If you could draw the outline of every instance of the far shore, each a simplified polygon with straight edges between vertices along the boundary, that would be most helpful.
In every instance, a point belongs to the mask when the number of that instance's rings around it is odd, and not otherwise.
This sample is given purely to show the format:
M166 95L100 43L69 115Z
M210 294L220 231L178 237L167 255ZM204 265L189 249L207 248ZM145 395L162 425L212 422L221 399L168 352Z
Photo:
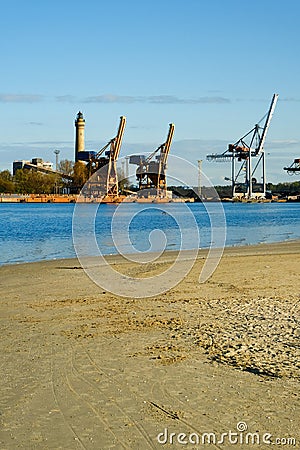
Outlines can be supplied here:
M121 195L113 199L108 197L104 198L95 198L85 197L79 194L6 194L0 193L0 203L7 204L15 203L14 204L50 203L59 204L90 203L117 204L125 202L126 203L137 203L141 204L145 203L149 204L154 203L202 203L220 202L227 203L281 203L300 202L300 195L292 195L285 198L280 198L276 197L272 198L262 198L258 196L250 199L240 197L230 198L232 197L222 198L214 197L198 199L181 197L175 197L172 199L168 197L164 198L152 197L137 197Z

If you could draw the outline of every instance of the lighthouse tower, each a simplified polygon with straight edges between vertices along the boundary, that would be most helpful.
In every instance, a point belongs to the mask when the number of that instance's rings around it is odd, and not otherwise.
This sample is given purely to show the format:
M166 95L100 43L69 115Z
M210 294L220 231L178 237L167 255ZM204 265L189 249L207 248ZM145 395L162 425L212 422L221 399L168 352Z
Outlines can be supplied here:
M80 152L84 152L85 148L84 137L85 119L83 118L83 114L79 111L76 117L75 122L76 133L75 140L75 162L76 162L81 159L80 156Z

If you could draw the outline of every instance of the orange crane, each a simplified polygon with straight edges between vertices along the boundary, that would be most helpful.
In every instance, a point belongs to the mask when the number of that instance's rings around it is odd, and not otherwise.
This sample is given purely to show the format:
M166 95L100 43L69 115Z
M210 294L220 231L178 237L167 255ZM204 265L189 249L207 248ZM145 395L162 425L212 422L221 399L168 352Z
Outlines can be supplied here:
M162 197L166 197L167 186L166 179L167 160L170 150L175 128L175 124L169 124L169 129L166 141L162 144L146 158L144 155L134 155L130 156L129 163L138 165L136 172L136 176L139 186L139 190L146 189L155 189L155 195Z
M91 187L94 195L97 191L99 195L103 195L112 201L119 196L118 178L117 169L117 162L120 151L125 128L126 122L126 117L121 115L117 135L112 139L102 148L97 152L84 152L89 153L87 166L90 176L93 175L89 184L89 189Z

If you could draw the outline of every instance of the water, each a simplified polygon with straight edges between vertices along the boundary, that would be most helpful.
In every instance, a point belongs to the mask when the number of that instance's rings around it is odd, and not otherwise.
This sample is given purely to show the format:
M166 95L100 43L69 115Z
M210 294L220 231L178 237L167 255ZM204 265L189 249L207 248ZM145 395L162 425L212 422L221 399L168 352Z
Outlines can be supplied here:
M209 220L213 220L215 231L213 242L217 244L222 217L219 210L221 204L206 204L211 210L210 218L203 204L166 204L160 205L124 204L117 210L117 205L100 205L95 221L96 239L102 254L117 254L118 250L127 253L159 250L162 244L169 250L185 249L209 246L212 239ZM75 257L72 235L72 218L75 204L0 204L0 265L24 262ZM300 203L281 203L239 204L223 203L227 225L226 246L230 246L277 242L300 238ZM81 234L87 241L92 242L93 227L87 227L95 210L95 205L81 205L79 211ZM116 211L113 234L111 230L111 221ZM180 228L184 238L182 243ZM196 236L199 229L200 237Z

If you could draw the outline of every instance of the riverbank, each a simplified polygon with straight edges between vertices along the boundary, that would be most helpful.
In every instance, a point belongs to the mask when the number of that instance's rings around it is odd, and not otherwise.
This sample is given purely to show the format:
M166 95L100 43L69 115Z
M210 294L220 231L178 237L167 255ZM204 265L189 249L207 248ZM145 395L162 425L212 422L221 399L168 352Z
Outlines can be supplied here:
M0 203L8 204L13 203L74 203L77 201L78 195L73 194L75 195L63 194L62 195L56 194L2 194L0 196Z
M162 198L153 196L146 197L142 197L131 195L127 196L121 195L115 198L106 197L102 198L86 198L77 194L0 194L0 203L62 203L99 203L108 204L113 203L117 204L122 202L129 203L189 203L200 202L199 200L193 198L177 197L168 197ZM276 198L268 199L257 197L250 199L241 197L231 198L202 198L201 202L203 203L218 202L229 203L273 203L300 202L300 195L294 195L283 198Z
M217 270L205 284L198 284L198 277L207 251L202 251L189 275L176 287L160 296L144 299L121 298L99 288L88 278L75 259L23 264L1 267L1 322L2 328L1 349L2 361L0 421L1 427L0 441L2 449L33 448L41 449L112 448L161 448L156 436L166 429L170 432L202 435L210 432L219 437L223 432L236 431L239 421L247 424L249 432L270 433L275 438L293 438L300 442L299 421L300 341L299 312L300 240L285 243L227 248ZM141 269L117 256L109 256L108 260L117 271L136 277ZM153 276L169 265L174 253L168 252L158 263L147 264L143 276ZM178 443L163 448L182 448ZM228 442L220 448L231 448ZM234 448L246 448L243 444Z

